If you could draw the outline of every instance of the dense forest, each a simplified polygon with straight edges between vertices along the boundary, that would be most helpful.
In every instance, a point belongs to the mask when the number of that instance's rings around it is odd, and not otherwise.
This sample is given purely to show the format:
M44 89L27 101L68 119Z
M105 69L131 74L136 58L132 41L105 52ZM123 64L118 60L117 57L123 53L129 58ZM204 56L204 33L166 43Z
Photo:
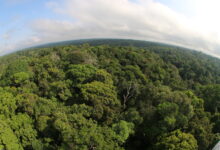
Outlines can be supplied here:
M210 150L220 139L220 60L202 53L178 47L147 42L124 40L92 40L73 44L69 42L63 45L49 45L18 52L0 58L0 149L9 150L198 150Z

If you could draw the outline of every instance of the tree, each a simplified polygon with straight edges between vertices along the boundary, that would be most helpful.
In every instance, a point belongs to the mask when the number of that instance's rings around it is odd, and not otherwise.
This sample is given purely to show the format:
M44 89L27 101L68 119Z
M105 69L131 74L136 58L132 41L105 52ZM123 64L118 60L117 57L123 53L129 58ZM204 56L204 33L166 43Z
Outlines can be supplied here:
M20 141L19 141L23 147L24 148L31 148L33 142L36 141L37 133L35 129L34 128L33 120L26 114L21 114L20 112L20 114L12 116L12 117L9 122L9 124L11 128L16 136Z
M164 149L169 150L194 150L198 149L197 142L195 138L191 134L187 133L185 133L179 130L176 130L174 131L163 135L158 138L158 142L156 144L156 149L160 150Z
M196 110L196 113L190 121L189 124L188 131L192 134L193 134L196 139L197 139L198 145L200 150L206 150L213 141L214 135L212 132L213 124L211 123L209 117L210 119L209 113L205 112L201 109L197 109L199 110Z
M203 86L199 88L197 92L200 97L204 99L205 105L204 104L205 110L206 110L212 113L218 113L220 110L220 100L219 102L220 96L220 85L209 85L207 86Z
M16 108L17 110L17 104L16 106L17 100L12 93L8 92L2 88L0 88L0 113L6 116L6 117L10 117L10 116L14 115Z
M70 65L70 67L68 68L70 68L67 72L67 74L68 78L72 80L74 85L85 83L89 81L89 79L91 79L94 75L97 70L98 69L91 65L83 65L79 64L81 65Z
M103 150L103 149L107 150L111 150L113 149L118 150L122 150L123 148L121 147L126 140L133 131L133 124L125 121L121 121L112 125L112 127L104 126L99 126L96 121L95 121L91 119L87 119L80 113L69 114L65 114L60 112L55 113L55 118L54 127L60 132L61 142L61 149L66 149L87 150Z
M160 124L165 124L163 125L169 128L169 129L173 129L175 126L178 120L176 119L180 114L178 113L179 109L178 105L174 103L166 102L162 103L157 106L157 111L162 118L162 122L161 120ZM183 115L182 117L184 117Z
M70 90L70 81L54 81L56 82L52 82L50 85L50 90L49 94L50 98L57 98L62 101L67 101L72 95L71 91Z
M0 149L11 150L23 150L23 149L18 139L11 128L10 127L7 123L5 120L4 122L1 118L0 123Z
M103 83L98 81L95 81L93 82L81 85L81 89L80 87L82 99L83 101L80 103L86 103L86 104L94 107L94 111L93 114L96 119L99 120L105 121L109 123L113 121L114 117L117 115L120 108L120 102L117 98L117 94L113 85Z
M17 72L19 73L15 73L12 78L13 84L17 85L21 85L27 81L30 77L30 75L28 73L24 72Z

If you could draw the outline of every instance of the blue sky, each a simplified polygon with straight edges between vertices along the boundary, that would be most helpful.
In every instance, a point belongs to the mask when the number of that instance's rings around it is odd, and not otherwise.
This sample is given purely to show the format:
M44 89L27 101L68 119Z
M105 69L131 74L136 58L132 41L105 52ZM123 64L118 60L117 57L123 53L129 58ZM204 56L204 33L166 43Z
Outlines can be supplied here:
M219 32L220 21L217 19L220 12L217 7L220 3L218 0L136 0L0 0L0 55L12 52L16 50L32 46L49 42L87 38L128 38L163 42L196 49L215 56L220 57L220 51L218 50L220 46L220 30Z
M190 17L190 16L194 15L195 11L194 13L195 9L194 11L194 4L193 0L156 0L159 2L167 6L173 10L180 13Z

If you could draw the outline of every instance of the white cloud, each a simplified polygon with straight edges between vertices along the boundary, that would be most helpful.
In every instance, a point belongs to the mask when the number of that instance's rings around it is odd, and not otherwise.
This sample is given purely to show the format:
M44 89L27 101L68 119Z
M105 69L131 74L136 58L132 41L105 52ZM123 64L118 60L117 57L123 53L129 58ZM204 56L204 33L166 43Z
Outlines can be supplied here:
M197 49L210 54L220 57L220 51L215 50L220 47L220 43L219 34L216 34L212 29L205 27L211 23L203 24L202 26L203 20L197 16L196 18L191 17L189 18L172 10L166 6L153 0L137 0L136 2L127 0L59 0L55 1L47 2L47 7L60 15L71 18L72 19L65 20L47 19L47 18L35 20L31 25L31 29L35 38L29 41L29 43L36 44L56 41L77 39L82 38L130 38L163 42ZM204 3L201 7L196 9L197 13L203 9L206 4ZM213 19L209 19L210 23L214 21ZM215 11L209 14L213 16Z
M10 40L15 32L16 32L16 30L11 28L12 29L9 29L2 34L1 38L4 40Z
M57 13L62 13L75 19L74 22L51 20L38 20L39 23L35 23L33 27L38 33L42 34L49 39L58 40L74 39L78 38L101 37L131 38L164 42L197 49L204 51L209 51L209 53L218 46L218 41L215 40L217 35L201 32L194 22L186 17L171 10L171 9L160 3L152 0L141 0L137 2L133 2L126 0L80 0L82 1L74 0L64 0L66 1L50 2L47 5Z

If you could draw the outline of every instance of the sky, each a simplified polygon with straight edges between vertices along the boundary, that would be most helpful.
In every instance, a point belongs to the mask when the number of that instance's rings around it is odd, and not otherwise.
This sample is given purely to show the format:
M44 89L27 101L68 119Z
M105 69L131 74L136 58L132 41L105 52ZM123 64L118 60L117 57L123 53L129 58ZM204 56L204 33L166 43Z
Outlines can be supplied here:
M220 8L220 0L0 0L0 56L21 49L41 44L60 41L80 39L97 38L114 38L133 39L160 42L191 48L220 58Z

